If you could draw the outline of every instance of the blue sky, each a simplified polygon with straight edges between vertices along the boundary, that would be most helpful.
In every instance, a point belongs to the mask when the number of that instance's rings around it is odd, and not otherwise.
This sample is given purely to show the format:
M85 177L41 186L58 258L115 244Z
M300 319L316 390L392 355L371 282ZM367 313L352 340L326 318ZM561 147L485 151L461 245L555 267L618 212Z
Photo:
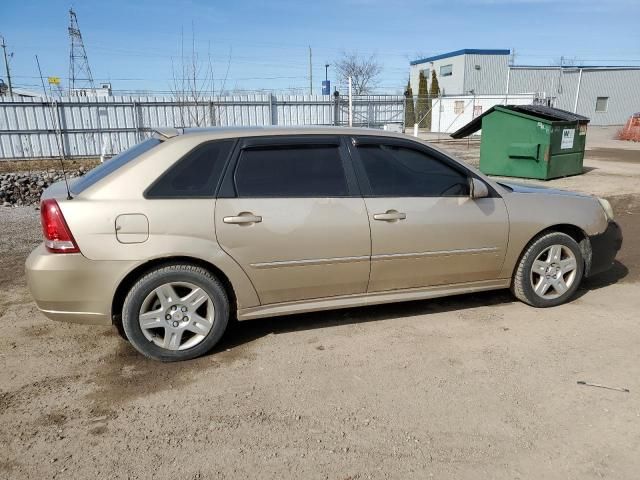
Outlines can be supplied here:
M252 1L156 0L58 1L4 0L0 8L0 31L13 55L11 66L14 84L35 90L40 83L34 55L38 54L45 75L68 77L68 7L74 5L96 82L110 81L116 90L170 91L173 64L179 64L181 30L184 30L185 49L190 51L192 26L195 33L196 49L203 64L208 64L209 51L218 88L225 76L230 55L226 89L245 90L266 89L308 92L308 46L312 47L314 93L319 93L325 63L333 63L343 51L355 51L363 55L375 54L384 69L377 84L380 93L400 93L407 81L409 60L463 48L514 48L518 64L545 64L557 62L561 55L588 64L627 64L640 66L640 0L435 0L392 0L300 1L290 0ZM330 66L329 78L334 76Z

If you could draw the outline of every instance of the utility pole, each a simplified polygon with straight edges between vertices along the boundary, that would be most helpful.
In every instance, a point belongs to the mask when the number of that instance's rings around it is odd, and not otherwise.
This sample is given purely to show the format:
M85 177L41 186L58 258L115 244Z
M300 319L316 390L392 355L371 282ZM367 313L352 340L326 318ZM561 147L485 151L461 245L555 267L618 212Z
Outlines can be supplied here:
M6 46L5 42L4 37L0 36L1 42L2 42L0 46L3 48L6 73L8 85L9 96L12 97L13 93L12 89L12 85L10 73L10 69L7 55L6 50Z
M558 72L558 84L557 93L560 94L562 93L562 78L563 74L564 56L560 56L560 62Z
M309 73L310 85L310 89L309 94L312 95L313 93L313 85L312 66L312 50L310 45L309 48Z

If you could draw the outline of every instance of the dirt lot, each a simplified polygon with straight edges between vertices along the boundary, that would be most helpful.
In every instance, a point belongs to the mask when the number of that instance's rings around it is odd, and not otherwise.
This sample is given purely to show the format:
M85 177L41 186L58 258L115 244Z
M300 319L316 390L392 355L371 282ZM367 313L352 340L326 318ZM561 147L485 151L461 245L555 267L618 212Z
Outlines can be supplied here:
M22 267L27 252L39 241L38 212L31 208L0 209L0 307L0 478L167 478L190 479L229 478L320 478L343 479L390 478L523 479L527 478L636 479L640 470L640 286L640 160L615 150L589 152L586 175L549 182L553 185L606 195L612 199L626 238L620 261L609 273L586 282L574 302L551 310L537 310L516 302L504 291L434 300L237 323L214 353L197 361L164 365L144 360L110 328L58 324L39 315L26 290ZM578 379L630 388L630 394L578 385ZM475 163L478 149L462 143L446 146Z

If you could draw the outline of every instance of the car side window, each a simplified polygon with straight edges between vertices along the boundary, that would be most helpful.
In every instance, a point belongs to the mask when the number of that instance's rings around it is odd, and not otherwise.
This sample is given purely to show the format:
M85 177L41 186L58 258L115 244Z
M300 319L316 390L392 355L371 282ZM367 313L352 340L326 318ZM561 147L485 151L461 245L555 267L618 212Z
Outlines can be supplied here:
M337 197L348 196L348 186L338 145L293 145L291 146L274 146L245 149L240 154L235 175L235 186L238 197Z
M364 145L358 146L358 153L369 182L372 196L412 197L446 197L469 196L469 185L467 175L424 152L404 147L392 145Z
M146 198L210 198L215 196L215 191L223 170L226 161L233 145L233 140L207 142L200 145L170 167L146 192Z

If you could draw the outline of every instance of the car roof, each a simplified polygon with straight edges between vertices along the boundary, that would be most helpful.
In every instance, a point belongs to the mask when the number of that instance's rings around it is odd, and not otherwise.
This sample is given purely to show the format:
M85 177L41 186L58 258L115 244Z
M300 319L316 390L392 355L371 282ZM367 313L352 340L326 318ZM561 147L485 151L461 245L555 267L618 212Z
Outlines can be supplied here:
M167 139L179 136L184 137L186 136L216 139L225 138L231 138L247 136L260 136L299 135L372 135L407 139L406 135L400 134L379 129L332 126L293 126L289 127L275 126L252 126L250 127L216 127L194 128L159 128L154 130L156 134Z

